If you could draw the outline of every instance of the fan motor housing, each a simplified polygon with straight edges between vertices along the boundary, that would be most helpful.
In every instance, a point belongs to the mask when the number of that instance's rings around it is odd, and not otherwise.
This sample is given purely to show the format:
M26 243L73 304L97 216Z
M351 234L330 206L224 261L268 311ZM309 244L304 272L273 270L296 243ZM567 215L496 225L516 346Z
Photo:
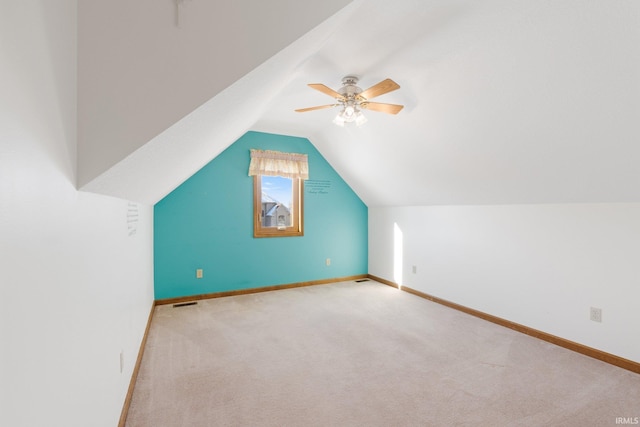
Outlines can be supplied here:
M343 78L342 81L343 87L338 90L338 94L339 93L344 96L348 99L353 98L357 95L362 92L361 88L356 85L359 79L357 76L349 75Z

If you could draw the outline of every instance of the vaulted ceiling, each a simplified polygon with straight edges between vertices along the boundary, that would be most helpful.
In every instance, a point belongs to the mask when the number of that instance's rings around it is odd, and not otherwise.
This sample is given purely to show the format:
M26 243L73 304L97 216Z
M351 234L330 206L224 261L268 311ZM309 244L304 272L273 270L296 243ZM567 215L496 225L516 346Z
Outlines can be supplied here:
M79 2L78 60L79 66L79 135L78 184L81 189L154 204L249 130L307 137L369 206L391 205L640 202L640 3L633 0L610 2L602 0L393 0L339 0L316 2L243 0L228 5L204 0L113 2ZM390 77L402 87L375 100L406 105L397 116L365 111L369 121L362 126L337 127L331 122L337 111L330 109L296 114L293 109L331 103L331 98L307 87L307 83L323 83L337 90L344 75L357 74L363 89Z

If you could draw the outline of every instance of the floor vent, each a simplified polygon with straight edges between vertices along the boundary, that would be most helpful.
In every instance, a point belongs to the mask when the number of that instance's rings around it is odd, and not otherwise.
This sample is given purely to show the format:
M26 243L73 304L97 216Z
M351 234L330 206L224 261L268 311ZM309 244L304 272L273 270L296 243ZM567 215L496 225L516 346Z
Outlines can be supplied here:
M356 280L354 281L359 283L362 282L366 282L371 280L367 278L363 278L363 279Z
M173 307L175 308L189 306L195 305L198 303L196 302L184 302L186 303L182 303L174 304Z

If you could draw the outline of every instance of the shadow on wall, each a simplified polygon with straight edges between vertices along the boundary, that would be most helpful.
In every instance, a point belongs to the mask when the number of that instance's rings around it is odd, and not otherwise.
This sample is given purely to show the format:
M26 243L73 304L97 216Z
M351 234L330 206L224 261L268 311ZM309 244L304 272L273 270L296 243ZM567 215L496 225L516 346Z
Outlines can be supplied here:
M38 80L47 82L47 88L51 90L57 107L51 108L43 105L42 114L46 114L48 119L42 121L49 124L49 128L41 129L42 134L38 136L39 141L48 141L49 159L53 160L61 172L75 188L76 187L77 157L77 120L76 115L77 105L77 52L73 50L65 50L52 43L66 37L69 44L75 45L75 32L67 29L76 27L76 3L71 1L61 2L35 2L39 10L34 15L43 24L31 26L30 31L36 31L43 28L46 33L43 38L47 46L48 57L49 61L41 67L21 67L37 73L46 73L46 78ZM34 99L28 103L33 106L42 105L42 92L34 88L30 94ZM56 117L51 117L51 113L54 109L57 113ZM60 8L67 9L64 13L60 13ZM56 145L65 145L61 148Z

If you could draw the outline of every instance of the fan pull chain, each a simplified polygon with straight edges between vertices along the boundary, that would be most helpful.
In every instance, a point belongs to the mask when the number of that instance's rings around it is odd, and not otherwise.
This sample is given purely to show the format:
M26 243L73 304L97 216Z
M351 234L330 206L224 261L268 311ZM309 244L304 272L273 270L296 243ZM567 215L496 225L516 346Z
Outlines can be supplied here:
M180 9L183 4L188 0L175 0L175 23L176 27L181 28L180 21Z

